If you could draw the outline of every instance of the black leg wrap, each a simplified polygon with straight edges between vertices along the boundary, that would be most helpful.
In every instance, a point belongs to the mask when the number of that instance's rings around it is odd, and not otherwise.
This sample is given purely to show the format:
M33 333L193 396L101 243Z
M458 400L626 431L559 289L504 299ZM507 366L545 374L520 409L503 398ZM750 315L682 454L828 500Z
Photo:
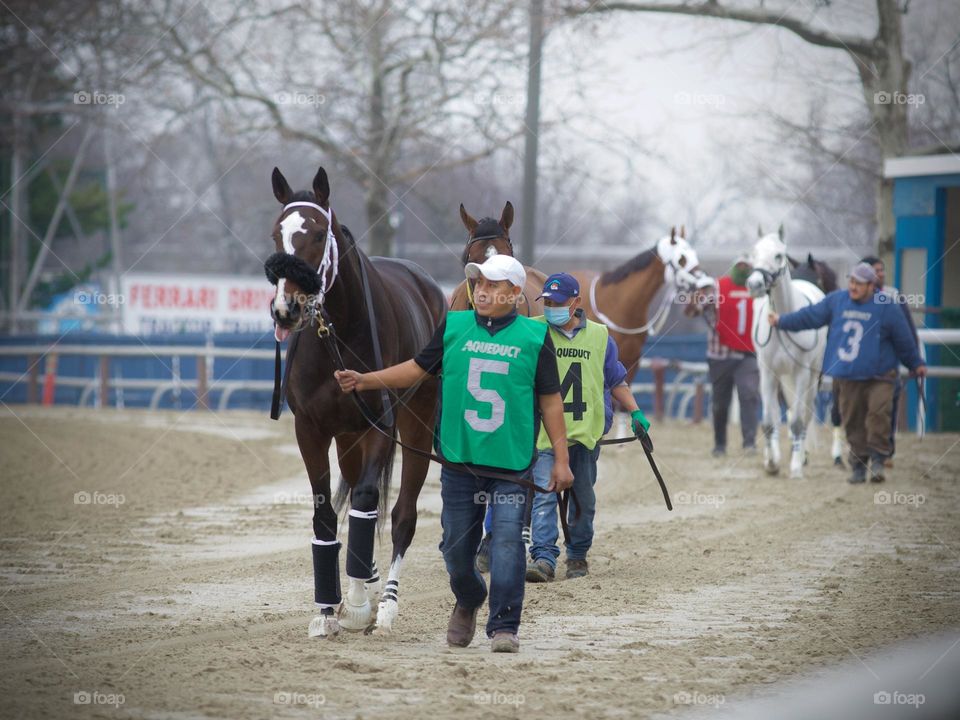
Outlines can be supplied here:
M348 519L348 553L346 563L346 573L348 577L365 580L373 576L373 557L377 515L376 511L366 512L351 510Z
M381 596L381 602L389 600L396 602L398 601L398 580L388 580Z
M332 544L318 544L314 542L311 547L313 559L315 590L315 602L324 605L338 605L342 601L338 557L340 546L339 542Z

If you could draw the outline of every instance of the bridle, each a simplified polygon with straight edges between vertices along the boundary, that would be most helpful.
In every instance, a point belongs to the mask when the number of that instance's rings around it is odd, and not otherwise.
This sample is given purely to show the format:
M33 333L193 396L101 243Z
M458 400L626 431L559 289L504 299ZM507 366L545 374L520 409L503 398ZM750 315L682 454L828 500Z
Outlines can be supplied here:
M754 326L753 341L756 348L763 348L768 345L775 333L784 350L796 364L802 367L808 367L797 359L783 341L783 334L800 352L809 352L813 350L819 340L819 331L815 331L814 344L808 348L803 346L795 340L792 333L785 331L781 331L779 327L771 327L767 338L762 344L759 340L759 322ZM788 260L785 258L782 264L773 272L761 267L753 266L753 272L759 273L763 279L764 295L771 311L776 312L771 293L773 288L786 271L788 266ZM808 298L808 305L812 303Z
M325 327L324 315L322 310L325 297L335 283L339 270L339 248L333 228L333 211L310 201L296 201L284 205L280 218L285 218L287 211L296 207L308 207L317 211L327 220L327 230L322 257L316 271L293 254L292 242L288 243L284 237L284 250L273 254L265 263L266 274L272 284L277 285L281 279L286 279L293 273L299 276L301 289L305 290L305 296L302 302L302 310L291 332L299 332L308 325L319 323L321 334Z
M618 325L599 309L596 298L596 287L600 278L599 274L592 279L589 291L590 303L597 318L611 330L628 335L636 335L648 332L654 335L661 330L669 313L670 307L680 292L689 292L700 287L698 280L706 276L704 272L695 267L693 271L687 270L678 263L675 256L665 260L662 256L658 247L657 256L665 266L664 273L664 281L669 287L669 291L665 292L657 309L650 320L641 327L628 328ZM681 288L679 278L684 278ZM685 276L689 276L690 280L686 280Z
M295 201L285 205L281 214L282 218L290 208L299 207L308 207L317 211L327 220L327 231L323 256L316 272L320 277L320 287L317 297L316 305L322 306L325 295L335 282L339 269L339 250L333 228L333 209L326 209L316 203L305 201Z
M488 234L469 238L468 239L461 257L462 264L466 265L468 261L470 248L478 242L501 239L505 240L510 248L512 253L513 248L512 241L508 235L498 234Z

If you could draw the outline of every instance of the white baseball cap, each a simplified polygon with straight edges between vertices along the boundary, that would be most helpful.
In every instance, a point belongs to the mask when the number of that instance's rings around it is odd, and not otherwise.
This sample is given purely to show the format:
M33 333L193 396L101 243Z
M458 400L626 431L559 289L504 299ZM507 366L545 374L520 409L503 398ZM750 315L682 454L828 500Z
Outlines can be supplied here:
M526 275L523 265L514 257L502 254L494 254L481 264L477 263L468 263L465 267L465 274L468 279L475 280L481 275L491 281L499 281L506 280L519 287L525 287Z

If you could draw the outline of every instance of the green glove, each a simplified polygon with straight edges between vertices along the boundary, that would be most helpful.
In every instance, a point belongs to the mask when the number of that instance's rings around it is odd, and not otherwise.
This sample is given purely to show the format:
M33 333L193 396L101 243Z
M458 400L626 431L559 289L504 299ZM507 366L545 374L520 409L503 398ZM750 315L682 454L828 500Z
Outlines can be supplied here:
M642 429L643 433L646 434L650 427L650 423L641 410L637 409L631 413L632 424L632 428L635 434L639 437Z

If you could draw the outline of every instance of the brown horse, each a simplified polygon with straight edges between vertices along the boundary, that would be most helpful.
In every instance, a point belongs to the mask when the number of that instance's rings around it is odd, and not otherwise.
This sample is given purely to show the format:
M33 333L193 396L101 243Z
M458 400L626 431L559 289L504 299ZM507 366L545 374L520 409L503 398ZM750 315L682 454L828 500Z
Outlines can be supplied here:
M315 175L311 191L294 192L276 167L272 177L273 193L283 208L272 229L276 252L266 262L267 277L278 286L270 308L279 340L292 335L287 355L288 373L285 397L294 416L297 441L310 480L314 502L312 546L316 602L322 613L310 622L309 636L335 636L342 627L349 630L373 629L371 621L376 612L376 630L389 631L398 612L397 589L403 557L415 534L417 515L416 504L430 461L404 449L400 491L392 511L392 558L386 587L380 598L380 580L373 557L376 524L386 505L395 446L391 437L398 433L405 444L425 452L431 449L438 384L431 379L399 396L376 392L361 393L359 401L341 392L333 372L344 367L363 371L393 365L411 358L426 344L445 315L446 303L442 291L422 268L405 260L366 257L329 206L330 185L323 167ZM336 500L331 500L330 442L335 441L342 480L338 500L344 500L349 487L348 538L346 572L350 583L346 597L341 599ZM361 401L377 418L383 433L373 429L360 407Z
M675 301L687 304L693 300L698 290L713 282L700 268L696 253L685 237L685 228L678 235L674 226L668 236L659 240L656 246L641 253L617 268L602 274L594 271L575 271L571 273L580 283L583 305L589 318L607 325L610 334L617 343L620 359L627 371L627 383L631 382L636 373L644 344L649 332L658 329ZM670 284L651 317L648 311L658 292L666 284Z
M826 262L815 259L809 252L805 262L796 260L788 255L788 260L792 268L791 273L793 279L801 279L812 283L819 287L826 295L838 289L837 274Z
M468 231L468 240L461 259L464 266L471 262L482 263L493 254L504 254L513 256L513 248L509 233L514 217L514 209L509 200L505 205L499 220L489 217L477 221L460 205L461 220ZM543 314L543 304L539 297L547 276L534 268L526 266L526 282L518 306L518 313L532 317ZM451 297L451 310L463 310L471 308L472 283L464 280L454 290Z

